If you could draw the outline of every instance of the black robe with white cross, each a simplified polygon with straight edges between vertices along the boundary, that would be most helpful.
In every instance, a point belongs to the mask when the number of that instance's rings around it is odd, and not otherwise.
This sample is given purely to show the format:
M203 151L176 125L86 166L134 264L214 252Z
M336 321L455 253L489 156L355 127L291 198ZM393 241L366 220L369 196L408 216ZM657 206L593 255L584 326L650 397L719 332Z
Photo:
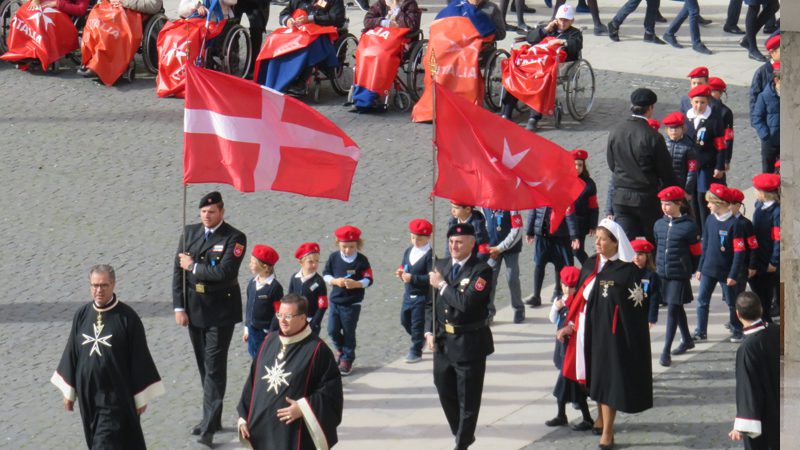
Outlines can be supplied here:
M92 303L84 305L75 314L67 343L60 362L51 380L67 399L77 400L82 418L87 446L93 449L142 449L146 448L137 408L145 406L151 398L164 393L164 388L148 348L143 325L135 311L114 297L105 308L98 308Z
M306 326L300 333L290 337L283 336L276 332L269 333L252 365L237 409L241 422L246 421L250 435L250 442L254 450L307 449L326 450L338 442L336 429L342 420L343 396L341 377L333 353L321 339L312 335L310 327ZM303 416L288 425L277 417L277 410L289 406L286 397L298 401Z
M744 434L745 449L780 449L780 443L780 341L779 326L764 323L759 321L744 330L745 338L737 350L736 359L736 395L737 411L734 428Z

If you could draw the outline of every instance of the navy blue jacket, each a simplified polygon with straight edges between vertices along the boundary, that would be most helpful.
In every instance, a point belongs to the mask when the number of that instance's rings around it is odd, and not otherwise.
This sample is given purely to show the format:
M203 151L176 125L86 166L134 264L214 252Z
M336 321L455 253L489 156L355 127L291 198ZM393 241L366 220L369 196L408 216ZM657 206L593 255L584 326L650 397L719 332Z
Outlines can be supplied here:
M733 125L734 118L732 109L720 101L719 100L720 114L722 119L725 139L726 147L725 159L726 163L730 163L732 156L734 136Z
M291 277L289 285L288 293L300 295L304 297L308 300L308 309L307 316L310 320L311 327L318 329L321 325L323 317L328 307L327 287L322 275L315 274L304 282L301 280L301 273L300 271Z
M245 318L245 324L254 328L261 330L273 330L277 329L277 320L275 320L275 314L278 309L280 301L283 296L283 286L274 278L271 284L266 284L256 291L256 283L254 277L248 284L246 290L247 294L247 298Z
M592 178L584 173L578 177L585 182L585 187L579 196L575 201L573 208L576 224L577 222L578 239L588 234L589 230L598 227L599 209L596 184Z
M413 246L409 246L405 251L403 256L401 268L406 272L411 274L412 278L410 283L404 283L404 297L415 296L427 297L430 293L429 274L433 267L433 258L431 250L427 251L414 265L410 264L410 254Z
M746 247L744 234L737 218L733 215L724 221L720 221L712 214L707 217L703 230L702 247L702 253L699 265L699 271L705 276L711 276L723 282L728 278L736 280L746 262Z
M654 232L656 247L656 262L657 272L660 277L667 280L680 280L689 279L697 270L701 252L701 247L698 227L691 216L685 214L680 217L674 218L665 215L654 224Z
M675 141L668 138L665 140L668 152L672 158L672 167L678 181L678 185L683 187L686 192L695 196L697 176L697 151L694 141L689 137L684 134L681 139Z
M759 95L768 85L772 83L773 75L773 69L770 61L768 61L760 66L754 73L749 94L749 111L752 111Z
M648 301L648 322L652 323L656 323L658 319L658 311L659 307L662 302L661 295L661 282L659 276L655 273L645 268L641 270L641 278L642 288Z
M686 118L685 123L685 135L696 143L698 170L725 170L726 147L723 122L720 109L709 106L712 108L711 113L707 119L701 119L697 127L694 124L694 120Z
M523 223L521 216L517 211L494 210L487 208L483 208L486 219L486 227L489 238L489 247L495 247L500 246L508 237L512 230L521 228ZM521 230L519 230L515 242L509 242L510 247L505 249L501 248L502 252L511 254L521 252L522 247Z
M780 98L775 89L774 85L770 83L759 95L751 112L751 124L762 141L766 141L775 146L780 146Z
M574 214L568 214L559 226L555 233L550 234L550 221L552 208L548 207L543 207L530 210L526 232L526 236L549 237L547 236L566 238L572 240L580 238L576 220Z
M742 279L747 280L748 276L746 269L754 269L756 251L758 248L758 244L753 225L750 219L741 214L735 217L737 217L740 226L745 237L746 249L745 267L741 275Z
M471 216L465 221L474 227L475 231L476 244L473 250L473 255L477 255L484 262L488 259L489 237L486 226L485 217L479 210L473 208ZM456 224L458 220L454 217L451 216L448 221L447 229ZM450 257L449 246L445 245L445 256Z
M760 272L765 272L769 263L778 268L780 267L780 204L776 202L766 209L761 202L756 202L755 209L753 216L753 224L758 247L755 251L755 255L754 268Z
M358 281L366 278L370 280L370 286L374 283L373 274L370 264L366 256L359 252L352 263L348 263L343 260L339 251L332 252L327 261L323 272L323 276L331 276L334 278L349 278ZM359 303L364 299L365 288L346 289L338 286L332 286L329 301L338 305L342 305L347 306Z

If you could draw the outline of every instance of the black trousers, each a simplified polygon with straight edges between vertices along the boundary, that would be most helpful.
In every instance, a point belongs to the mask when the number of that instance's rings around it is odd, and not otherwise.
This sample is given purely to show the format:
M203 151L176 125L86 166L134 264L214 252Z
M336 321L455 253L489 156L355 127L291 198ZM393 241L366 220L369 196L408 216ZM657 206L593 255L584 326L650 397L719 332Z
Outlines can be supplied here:
M780 147L773 145L768 141L762 139L761 144L762 170L765 173L776 173L775 162L780 158Z
M442 354L441 349L434 353L433 370L434 381L442 407L456 442L456 449L467 449L475 440L475 433L481 401L486 364L485 357L470 361L462 362L451 362L446 356Z
M260 52L264 33L265 33L270 11L270 0L264 0L260 1L254 0L240 0L234 7L234 14L237 19L241 19L242 15L246 15L248 17L251 46L252 62L250 70L252 71L255 66L255 62L256 58Z
M221 421L222 411L227 379L227 368L228 352L234 329L234 325L216 327L200 328L189 325L189 333L200 375L203 392L203 418L201 424L201 434L214 433L222 428Z
M660 202L656 199L652 203L648 203L640 206L631 206L614 203L613 208L615 220L624 230L629 240L633 240L643 235L650 243L655 243L654 236L654 224L663 214L660 209Z
M779 280L777 276L778 272L768 272L764 271L757 274L749 280L750 287L755 294L757 294L761 302L762 308L762 319L766 322L772 322L771 311L773 302L776 298L775 293Z

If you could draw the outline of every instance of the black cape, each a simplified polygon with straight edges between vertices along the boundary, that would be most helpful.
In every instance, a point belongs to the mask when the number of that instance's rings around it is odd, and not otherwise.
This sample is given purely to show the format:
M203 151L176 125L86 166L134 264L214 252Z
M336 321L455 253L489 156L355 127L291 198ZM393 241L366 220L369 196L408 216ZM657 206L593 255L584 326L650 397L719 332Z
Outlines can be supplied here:
M597 276L587 304L585 339L585 349L589 395L594 400L626 413L637 413L653 407L653 395L650 339L648 319L648 300L641 287L641 272L635 265L617 260L607 262ZM582 285L584 279L592 273L599 255L587 260L582 270L578 285Z
M98 313L90 303L80 308L75 314L68 340L58 367L50 381L62 391L65 398L78 401L88 448L95 449L146 449L137 409L145 405L155 396L164 393L164 388L148 348L143 325L135 311L127 305L117 300L116 295L107 306Z
M336 429L341 422L343 406L343 395L341 377L333 353L323 341L312 334L308 326L297 335L287 338L274 331L268 335L251 367L237 410L240 417L246 421L250 434L250 443L254 449L293 449L327 449L335 445L338 440ZM297 400L303 413L303 418L288 425L277 418L277 410L288 406L285 397ZM278 358L285 342L286 348L283 358Z
M761 322L745 330L745 339L737 350L736 359L736 394L737 412L734 429L744 433L745 449L780 449L780 408L779 397L780 383L779 326Z

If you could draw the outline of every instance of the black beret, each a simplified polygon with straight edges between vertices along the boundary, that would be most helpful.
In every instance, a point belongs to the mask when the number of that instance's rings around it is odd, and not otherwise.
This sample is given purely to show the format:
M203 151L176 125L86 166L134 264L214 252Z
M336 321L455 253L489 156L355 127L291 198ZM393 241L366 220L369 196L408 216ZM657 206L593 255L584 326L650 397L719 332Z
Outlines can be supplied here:
M631 104L635 106L644 107L654 105L657 101L657 96L652 90L645 88L638 88L632 92L631 97Z
M214 191L207 194L201 198L198 208L202 208L208 206L220 203L222 203L222 197L220 193L216 191Z
M449 228L447 234L448 239L453 236L475 236L475 229L471 224L467 223L456 223Z

